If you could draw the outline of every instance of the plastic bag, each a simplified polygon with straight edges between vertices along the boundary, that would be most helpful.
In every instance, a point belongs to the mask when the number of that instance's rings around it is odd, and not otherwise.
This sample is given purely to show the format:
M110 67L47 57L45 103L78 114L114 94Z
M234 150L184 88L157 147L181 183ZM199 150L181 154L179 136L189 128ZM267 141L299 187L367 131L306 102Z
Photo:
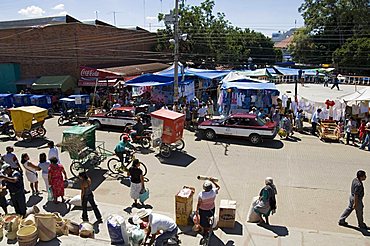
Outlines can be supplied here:
M142 194L140 191L140 194L139 199L141 203L144 203L149 197L149 189L146 188Z
M131 233L130 242L134 245L141 245L141 244L143 241L145 237L145 233L144 230L140 229L137 226L135 229L131 231Z
M69 203L69 204L80 207L82 206L81 195L77 195L75 196L67 202ZM87 206L87 207L91 207L90 203L88 201Z
M107 220L107 224L108 230L112 245L128 245L128 236L126 230L126 226L125 219L118 215L114 215L114 214L109 216Z
M249 222L254 223L259 221L260 219L260 218L256 212L254 211L254 207L257 205L259 198L258 196L254 197L253 197L247 217L247 222Z

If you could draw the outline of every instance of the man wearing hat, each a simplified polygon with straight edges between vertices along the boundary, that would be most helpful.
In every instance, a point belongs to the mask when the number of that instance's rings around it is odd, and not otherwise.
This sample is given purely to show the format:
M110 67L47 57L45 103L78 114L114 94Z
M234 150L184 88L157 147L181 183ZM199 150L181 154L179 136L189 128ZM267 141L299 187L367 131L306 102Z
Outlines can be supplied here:
M151 239L148 245L153 245L155 240L155 246L163 246L165 242L169 239L173 238L178 233L178 228L174 220L166 216L154 213L149 209L141 209L137 212L137 216L144 222L148 223L148 230L144 242L146 242L150 235ZM157 236L160 231L162 232L157 238Z
M16 213L23 216L26 214L26 203L24 186L23 179L21 173L15 170L13 170L9 164L6 163L2 165L2 171L4 175L0 175L0 179L2 179L6 182L6 186L8 189L10 193L11 200L14 207Z

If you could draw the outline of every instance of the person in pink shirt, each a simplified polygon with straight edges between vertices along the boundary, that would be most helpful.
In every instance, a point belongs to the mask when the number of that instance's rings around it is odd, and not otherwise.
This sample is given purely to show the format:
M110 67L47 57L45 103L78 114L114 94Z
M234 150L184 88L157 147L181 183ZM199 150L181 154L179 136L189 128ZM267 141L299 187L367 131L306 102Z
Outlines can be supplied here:
M200 225L203 229L203 236L206 237L210 229L209 220L210 217L214 216L215 212L215 200L217 195L220 188L220 186L213 180L215 179L209 178L211 179L205 181L203 185L203 187L204 191L200 192L198 196L198 200L196 212L196 216L199 216L200 220Z

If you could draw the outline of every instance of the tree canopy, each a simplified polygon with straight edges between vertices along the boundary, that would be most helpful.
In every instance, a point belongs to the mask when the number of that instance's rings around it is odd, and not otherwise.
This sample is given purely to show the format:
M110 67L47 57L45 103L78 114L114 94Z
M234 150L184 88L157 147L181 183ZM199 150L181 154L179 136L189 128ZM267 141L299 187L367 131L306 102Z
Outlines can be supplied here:
M223 65L240 66L248 64L248 58L251 57L254 64L270 64L281 60L281 52L273 48L273 43L271 39L258 32L252 30L235 27L227 20L224 13L213 13L215 2L212 0L206 0L198 6L191 6L184 4L180 4L179 13L179 29L181 33L189 35L187 41L180 41L180 60L185 61L191 61L197 65L203 64L206 66ZM156 51L165 52L173 52L173 46L167 41L174 36L173 31L170 25L166 25L166 29L158 30L158 43L156 47ZM164 15L160 14L159 19L160 21L164 20Z
M362 50L361 54L358 54L356 58L362 61L368 61L367 57L370 50L366 50L366 46L358 46L360 41L356 41L357 39L366 43L370 36L370 5L369 0L305 0L299 9L305 21L305 27L296 32L293 42L290 48L294 58L298 61L317 64L328 63L334 63L339 69L348 71L363 72L370 69L370 63L353 63L353 60L343 55L346 54L351 55L349 48L354 48Z

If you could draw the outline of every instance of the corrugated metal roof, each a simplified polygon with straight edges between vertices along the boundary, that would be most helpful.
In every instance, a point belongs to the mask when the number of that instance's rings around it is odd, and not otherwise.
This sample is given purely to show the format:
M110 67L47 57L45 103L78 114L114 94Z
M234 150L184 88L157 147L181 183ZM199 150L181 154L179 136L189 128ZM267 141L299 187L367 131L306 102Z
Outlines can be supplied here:
M68 15L63 16L47 17L42 18L26 19L22 20L4 21L0 22L0 29L5 29L24 28L37 26L54 25L58 24L75 23L80 23L80 21Z

